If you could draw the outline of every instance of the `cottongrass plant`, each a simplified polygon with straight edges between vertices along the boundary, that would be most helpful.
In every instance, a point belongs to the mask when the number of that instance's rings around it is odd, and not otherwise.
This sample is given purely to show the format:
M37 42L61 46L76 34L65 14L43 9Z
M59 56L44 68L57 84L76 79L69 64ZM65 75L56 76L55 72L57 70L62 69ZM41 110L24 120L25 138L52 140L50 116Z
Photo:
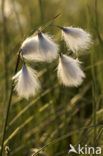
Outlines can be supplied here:
M40 83L37 77L37 74L35 70L28 66L24 59L26 59L30 61L41 61L52 62L54 59L59 58L59 62L57 70L57 75L60 81L66 86L70 87L74 86L76 87L80 85L85 77L84 73L81 69L79 60L75 59L72 58L63 54L59 53L59 49L58 46L53 40L51 36L43 33L39 30L36 35L28 38L23 42L20 48L16 65L15 72L16 75L11 79L13 79L11 91L9 100L7 108L6 117L4 125L2 141L1 148L1 156L2 156L4 142L9 112L11 102L14 88L17 92L20 97L28 99L32 96L35 96L40 88ZM73 53L77 53L80 50L85 50L89 48L91 44L91 35L83 30L79 28L67 27L63 27L57 26L62 30L62 34L67 45ZM19 64L20 58L23 59L23 66L21 70L17 73L18 68Z
M39 30L38 31L37 35L31 37L26 39L22 44L21 47L21 51L20 53L22 57L28 60L33 61L42 61L51 62L59 56L59 62L57 70L57 74L58 78L62 84L69 87L73 87L73 86L77 87L82 84L84 77L85 79L85 75L84 73L80 67L80 62L78 59L74 59L68 56L59 53L59 47L53 40L51 36L43 33ZM62 35L66 43L70 50L72 50L73 53L78 53L79 49L81 51L89 48L92 42L91 37L91 35L82 29L80 28L66 27L56 26L59 27L62 31ZM16 86L16 90L19 96L23 97L28 99L31 95L35 95L36 94L36 90L40 88L39 82L32 72L30 67L26 67L26 65L24 65L21 71L14 76L13 78L15 81L16 82L17 80Z

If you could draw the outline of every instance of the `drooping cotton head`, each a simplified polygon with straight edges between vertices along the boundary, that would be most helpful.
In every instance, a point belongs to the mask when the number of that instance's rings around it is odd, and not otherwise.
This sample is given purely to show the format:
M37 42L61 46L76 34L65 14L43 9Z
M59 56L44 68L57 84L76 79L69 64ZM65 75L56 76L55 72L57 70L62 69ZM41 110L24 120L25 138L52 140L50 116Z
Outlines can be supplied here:
M32 36L34 37L30 37L25 40L24 41L21 46L21 56L22 54L24 58L28 60L43 61L43 60L39 52L38 45L38 36Z
M76 86L76 87L80 85L83 81L84 77L85 79L85 75L84 73L81 69L80 66L80 62L76 59L74 59L68 56L60 54L62 55L59 57L59 62L57 70L57 75L61 83L65 85L66 86Z
M45 61L50 62L54 59L57 58L58 51L58 47L56 43L54 43L50 35L44 34L40 32L38 34L38 40L39 52L42 57L44 60Z
M20 97L26 98L27 100L30 96L34 96L37 92L39 88L40 90L40 85L39 80L38 80L36 75L36 71L29 67L25 65L24 64L22 68L13 78L13 79L15 83L15 89Z
M87 32L80 28L68 27L60 27L62 30L62 35L65 41L68 48L75 53L78 53L79 51L82 52L84 50L86 50L90 48L90 46L92 43L91 35Z

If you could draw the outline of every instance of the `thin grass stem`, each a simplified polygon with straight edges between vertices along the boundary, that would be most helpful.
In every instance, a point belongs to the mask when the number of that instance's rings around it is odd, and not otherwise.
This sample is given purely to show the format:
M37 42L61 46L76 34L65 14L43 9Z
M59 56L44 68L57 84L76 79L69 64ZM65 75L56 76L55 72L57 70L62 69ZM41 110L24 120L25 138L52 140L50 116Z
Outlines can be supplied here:
M42 0L39 0L39 2L40 14L41 24L43 24L44 20L44 19L43 6Z
M98 0L95 0L95 18L96 30L99 42L102 44L103 42L99 31L99 27L98 14Z
M3 24L3 44L4 58L4 63L5 77L5 99L9 98L8 97L8 65L7 52L8 38L7 28L6 23L5 12L4 8L5 10L5 0L2 0L1 5L2 16Z
M60 137L58 137L58 138L50 142L48 144L44 145L42 148L40 148L40 150L38 150L36 153L33 154L32 156L37 156L38 154L46 148L51 145L58 143L59 141L63 140L69 137L73 132L71 132L71 134L70 133L68 133ZM88 126L88 127L84 127L84 129L93 128L94 126ZM97 124L96 126L99 126L99 124ZM81 128L79 128L79 132ZM82 128L83 129L83 128ZM78 130L77 130L78 131ZM78 132L77 132L78 133Z
M19 31L20 29L21 38L23 35L23 31L22 26L20 20L19 15L16 9L16 7L15 0L12 0L13 10L15 14L18 26L19 26Z
M13 92L14 86L14 81L12 81L10 95L9 100L7 106L6 114L5 117L6 115L4 125L2 138L1 143L1 149L0 156L2 156L4 147L4 142L6 133L6 129L8 120L10 107L12 99ZM20 49L18 53L17 61L15 69L15 73L14 71L15 74L17 72L20 60Z

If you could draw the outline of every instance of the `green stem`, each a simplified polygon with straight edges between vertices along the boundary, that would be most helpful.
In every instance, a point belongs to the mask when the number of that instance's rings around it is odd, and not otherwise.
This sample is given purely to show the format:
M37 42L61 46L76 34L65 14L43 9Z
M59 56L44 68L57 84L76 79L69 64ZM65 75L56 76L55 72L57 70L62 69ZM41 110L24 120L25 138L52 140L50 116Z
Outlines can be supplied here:
M2 12L3 26L3 44L4 58L4 62L5 76L5 99L9 98L8 97L8 65L7 52L8 38L7 27L6 26L5 11L4 12L5 4L5 0L2 0L1 8Z
M19 28L21 36L22 38L23 34L23 30L22 27L18 13L16 9L16 7L15 0L12 0L13 10L15 14L16 18Z
M95 67L92 67L92 72L91 70L92 74L92 80L93 78L92 88L92 93L93 103L92 101L93 105L92 104L93 111L93 123L94 127L93 138L94 147L96 147L96 130L97 132L96 123L96 74ZM94 65L94 61L96 60L94 60L95 58L94 59L95 55L93 52L91 55L91 61L92 65Z
M103 42L99 31L99 27L98 14L98 2L99 1L95 0L95 21L96 27L96 31L98 38L99 41L102 45Z
M96 102L95 95L96 97L95 92L95 82L93 82L92 92L93 96L93 118L94 132L94 145L96 148Z
M42 0L39 0L39 4L40 12L41 24L43 24L44 15L43 12Z
M4 142L6 133L6 129L9 115L10 107L12 99L13 91L14 87L14 83L12 80L11 90L9 99L7 107L6 113L5 117L6 115L4 125L2 138L1 145L1 149L0 156L2 156L4 147ZM15 73L14 71L15 75L18 69L20 58L20 51L19 49L18 58L17 56L17 61L15 69Z

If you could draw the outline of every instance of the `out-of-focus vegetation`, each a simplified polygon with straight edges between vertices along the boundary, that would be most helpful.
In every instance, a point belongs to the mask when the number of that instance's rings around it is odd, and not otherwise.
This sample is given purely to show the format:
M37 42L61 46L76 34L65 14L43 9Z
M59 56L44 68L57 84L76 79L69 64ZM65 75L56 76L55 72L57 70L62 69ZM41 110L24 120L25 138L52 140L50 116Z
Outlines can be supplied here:
M86 78L82 85L78 88L69 88L59 85L56 74L57 60L51 63L34 63L27 62L39 72L39 76L42 86L41 93L37 97L33 97L28 101L18 98L14 91L12 103L10 109L9 119L5 141L5 145L9 146L10 150L10 156L25 156L30 155L30 151L32 148L36 151L49 143L53 141L54 142L50 144L38 155L53 156L64 156L68 154L69 146L70 143L76 147L79 142L83 147L86 143L89 146L100 146L102 149L103 143L103 137L102 133L103 129L103 62L103 31L102 33L103 25L103 0L31 0L27 1L23 0L0 0L0 49L0 138L2 134L3 124L5 117L5 113L11 86L11 79L13 75L17 56L17 52L21 43L26 37L29 34L34 30L38 29L42 24L44 25L51 19L59 13L62 14L54 21L51 23L63 26L71 26L81 27L90 32L93 36L94 44L87 54L79 57L80 60L83 61L83 68L86 74ZM53 35L60 47L60 51L66 54L69 54L67 49L64 43L61 39L61 33L56 27L50 26L43 31L48 32ZM22 64L20 64L19 69L20 69Z

